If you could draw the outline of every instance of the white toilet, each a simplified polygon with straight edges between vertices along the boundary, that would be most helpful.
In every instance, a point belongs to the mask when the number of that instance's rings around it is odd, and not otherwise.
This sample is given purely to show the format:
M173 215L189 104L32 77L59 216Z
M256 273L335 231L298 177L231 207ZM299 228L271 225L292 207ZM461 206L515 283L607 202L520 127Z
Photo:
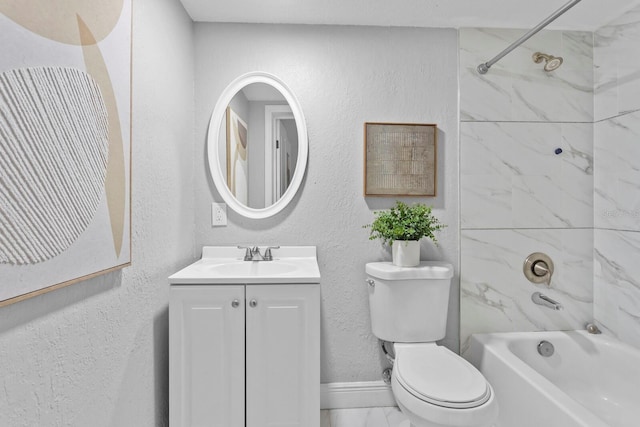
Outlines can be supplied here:
M439 262L421 262L418 267L410 268L398 267L388 262L366 263L367 281L369 285L369 298L373 334L380 339L393 343L395 358L391 382L394 395L399 407L415 427L491 427L497 419L498 407L491 386L477 369L457 354L435 343L445 336L450 284L454 269L450 264Z

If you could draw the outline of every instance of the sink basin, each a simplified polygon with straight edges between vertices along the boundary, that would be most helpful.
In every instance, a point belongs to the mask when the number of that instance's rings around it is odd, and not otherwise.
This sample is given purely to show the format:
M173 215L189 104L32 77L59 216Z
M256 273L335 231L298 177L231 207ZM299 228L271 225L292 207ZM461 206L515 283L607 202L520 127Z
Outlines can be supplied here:
M235 284L242 283L246 284L273 283L320 283L320 275L316 255L316 248L312 246L283 246L278 249L272 249L273 261L244 261L244 250L234 247L217 247L209 246L203 248L203 255L200 260L169 277L170 284Z
M256 276L272 276L289 274L297 270L300 266L295 263L280 260L266 261L244 261L239 261L207 264L206 267L211 270L216 274L232 277L237 276L247 277Z

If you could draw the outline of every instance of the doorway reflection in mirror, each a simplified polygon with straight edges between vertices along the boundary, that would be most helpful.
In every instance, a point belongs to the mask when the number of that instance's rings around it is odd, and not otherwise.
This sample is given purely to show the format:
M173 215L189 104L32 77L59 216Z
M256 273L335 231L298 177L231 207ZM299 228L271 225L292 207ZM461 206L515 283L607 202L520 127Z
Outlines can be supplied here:
M296 164L292 165L289 159L298 157L298 131L293 111L282 94L272 86L264 83L254 83L246 86L236 93L229 103L226 112L226 126L222 127L226 134L220 141L227 141L220 147L226 150L221 159L226 158L226 167L227 187L236 199L244 205L254 209L266 208L276 203L289 188Z

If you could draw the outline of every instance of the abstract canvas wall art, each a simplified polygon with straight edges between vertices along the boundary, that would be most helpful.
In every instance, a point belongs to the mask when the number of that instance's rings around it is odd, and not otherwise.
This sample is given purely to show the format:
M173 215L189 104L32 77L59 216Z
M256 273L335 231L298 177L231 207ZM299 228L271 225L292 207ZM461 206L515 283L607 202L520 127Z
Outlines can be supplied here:
M129 265L131 256L130 241L131 52L131 0L110 0L99 2L56 0L36 0L28 2L0 0L0 44L4 47L0 59L0 306L15 302Z

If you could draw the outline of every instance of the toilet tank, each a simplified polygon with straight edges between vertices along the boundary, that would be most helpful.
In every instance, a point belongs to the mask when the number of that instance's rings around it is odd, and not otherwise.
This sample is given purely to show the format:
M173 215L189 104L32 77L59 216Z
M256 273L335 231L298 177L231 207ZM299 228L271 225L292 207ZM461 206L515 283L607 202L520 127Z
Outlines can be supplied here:
M453 274L453 267L450 263L422 261L418 267L398 267L389 262L379 262L366 264L370 311L373 334L380 339L393 342L434 342L445 337L450 285Z

